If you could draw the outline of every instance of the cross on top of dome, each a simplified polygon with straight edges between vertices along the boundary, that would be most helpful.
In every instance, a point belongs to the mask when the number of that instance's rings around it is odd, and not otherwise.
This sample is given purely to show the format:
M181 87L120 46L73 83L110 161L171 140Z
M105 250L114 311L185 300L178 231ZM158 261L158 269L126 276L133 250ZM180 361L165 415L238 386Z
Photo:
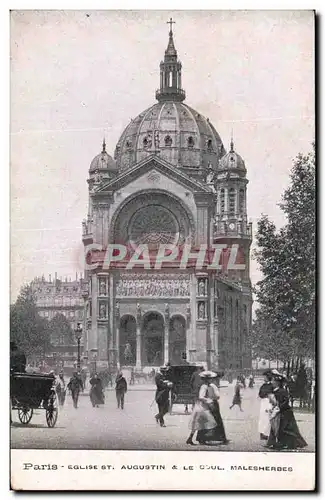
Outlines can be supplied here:
M156 93L156 97L159 102L165 101L182 102L185 98L185 93L181 86L181 70L182 66L180 61L177 58L177 52L174 44L172 26L176 22L172 18L166 23L170 25L169 33L169 39L167 48L165 51L164 61L161 62L160 67L160 89Z

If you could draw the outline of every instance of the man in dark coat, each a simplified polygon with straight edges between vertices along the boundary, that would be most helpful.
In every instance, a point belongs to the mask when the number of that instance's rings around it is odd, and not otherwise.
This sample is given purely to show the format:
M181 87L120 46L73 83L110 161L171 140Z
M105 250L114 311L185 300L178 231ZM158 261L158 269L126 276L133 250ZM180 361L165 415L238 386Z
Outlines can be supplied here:
M169 366L165 366L160 368L155 377L155 381L157 389L156 388L155 400L158 406L158 412L155 416L156 422L160 424L161 427L165 427L164 416L168 411L169 407L169 392L173 384L168 380L168 376Z
M18 347L16 343L12 341L11 343L10 341L10 370L14 372L16 372L25 373L26 369L26 364L27 364L25 355Z
M80 375L76 372L74 372L72 377L71 377L67 387L71 392L74 408L77 408L78 406L79 393L83 390L83 386L82 381Z
M124 403L125 395L127 391L127 383L125 377L124 377L122 372L119 372L116 378L116 389L115 387L116 392L117 406L123 410L124 408Z

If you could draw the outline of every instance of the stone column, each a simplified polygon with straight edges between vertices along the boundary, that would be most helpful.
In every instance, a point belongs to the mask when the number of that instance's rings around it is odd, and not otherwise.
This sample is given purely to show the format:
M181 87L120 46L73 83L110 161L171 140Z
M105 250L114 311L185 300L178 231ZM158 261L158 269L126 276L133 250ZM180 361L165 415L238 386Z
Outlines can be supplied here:
M165 306L165 314L164 333L164 364L165 364L170 361L169 360L169 334L170 318L169 309L169 305L168 302Z
M141 309L139 303L137 306L136 327L136 369L140 371L142 364L142 355L141 357L142 349L142 345L141 326L141 322L142 324L141 317Z
M210 275L207 281L208 293L208 338L207 346L208 354L208 368L211 368L213 361L215 351L214 332L214 279L214 275Z
M120 319L119 302L116 302L115 309L115 329L116 333L115 340L115 349L116 357L115 362L118 369L119 371L120 369Z

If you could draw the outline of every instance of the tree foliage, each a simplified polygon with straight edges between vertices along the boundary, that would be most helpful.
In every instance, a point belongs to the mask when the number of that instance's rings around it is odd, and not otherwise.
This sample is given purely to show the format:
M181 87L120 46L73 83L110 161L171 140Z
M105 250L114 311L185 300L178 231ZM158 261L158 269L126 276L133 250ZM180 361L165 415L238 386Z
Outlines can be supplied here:
M58 345L69 345L75 342L73 331L69 322L66 317L62 314L57 313L49 322L49 328L51 343L53 346Z
M48 321L40 316L38 313L32 290L30 286L24 286L21 290L16 302L10 308L10 335L11 341L15 341L18 346L24 351L27 356L33 355L42 356L50 350L50 342Z
M274 359L274 353L278 352L277 359L281 359L283 355L290 357L296 356L303 357L314 357L315 347L315 206L315 151L313 147L313 151L306 155L299 154L294 162L290 177L290 184L283 194L280 206L287 218L287 224L278 231L274 224L267 216L263 215L258 222L256 258L263 274L263 279L257 283L255 291L260 308L256 317L252 332L252 343L259 345L259 353L263 351L262 345L266 346L264 352L266 359Z

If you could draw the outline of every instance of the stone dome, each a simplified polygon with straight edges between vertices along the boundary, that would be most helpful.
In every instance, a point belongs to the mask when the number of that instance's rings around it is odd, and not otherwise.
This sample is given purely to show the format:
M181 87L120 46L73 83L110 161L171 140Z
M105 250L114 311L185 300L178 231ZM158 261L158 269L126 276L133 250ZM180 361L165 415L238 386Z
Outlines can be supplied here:
M230 151L223 156L220 161L218 170L220 171L227 170L227 171L232 170L239 170L243 172L246 172L246 168L244 160L242 158L234 149L233 141L231 141L230 150Z
M184 103L171 100L166 100L155 104L140 114L126 127L117 144L114 157L116 161L118 170L125 170L144 159L153 154L157 154L168 162L177 167L193 169L204 168L217 168L219 159L226 153L220 137L208 119Z
M116 163L112 157L106 152L106 146L105 141L104 139L102 150L99 154L95 156L90 165L89 172L92 173L96 171L97 170L103 170L116 171L117 169Z

